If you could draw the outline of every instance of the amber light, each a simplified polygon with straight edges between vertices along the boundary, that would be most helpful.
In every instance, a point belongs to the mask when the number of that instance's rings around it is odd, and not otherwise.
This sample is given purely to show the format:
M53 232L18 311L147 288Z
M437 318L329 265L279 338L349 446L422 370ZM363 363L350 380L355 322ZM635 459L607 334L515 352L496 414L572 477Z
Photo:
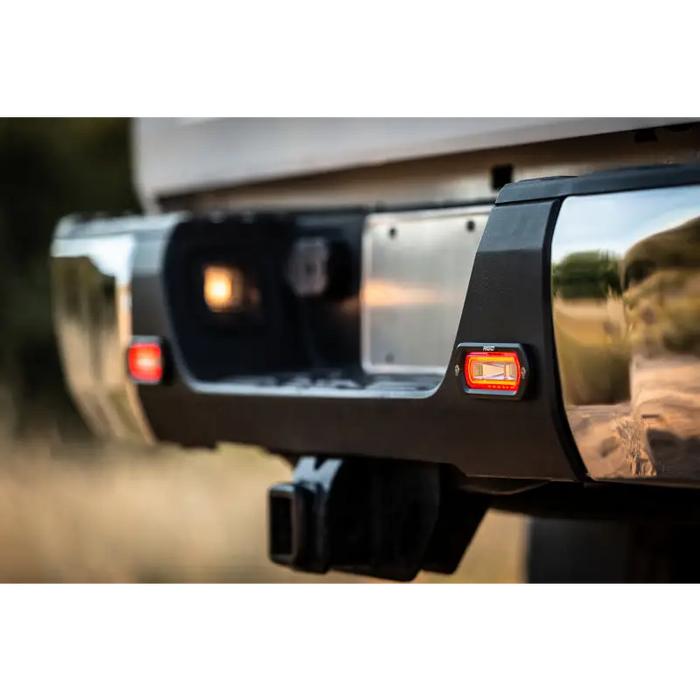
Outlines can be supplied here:
M474 390L515 393L519 390L522 378L522 368L517 352L473 352L468 354L465 360L465 378L468 388Z
M204 297L207 305L211 311L220 313L233 310L241 306L243 299L243 276L239 269L222 266L206 266L204 270Z
M128 348L128 369L131 376L136 382L142 383L155 384L160 383L163 377L163 360L161 347L155 343L135 343Z

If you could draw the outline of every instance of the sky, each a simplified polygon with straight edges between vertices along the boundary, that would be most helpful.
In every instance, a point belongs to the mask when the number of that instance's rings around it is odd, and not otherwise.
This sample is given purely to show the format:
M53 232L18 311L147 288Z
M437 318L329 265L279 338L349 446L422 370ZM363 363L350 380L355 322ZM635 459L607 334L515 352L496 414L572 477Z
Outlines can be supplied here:
M569 197L563 204L553 237L552 248L552 263L558 263L569 254L593 251L609 252L620 257L643 239L664 231L673 229L690 220L700 218L700 186L638 191L600 195Z

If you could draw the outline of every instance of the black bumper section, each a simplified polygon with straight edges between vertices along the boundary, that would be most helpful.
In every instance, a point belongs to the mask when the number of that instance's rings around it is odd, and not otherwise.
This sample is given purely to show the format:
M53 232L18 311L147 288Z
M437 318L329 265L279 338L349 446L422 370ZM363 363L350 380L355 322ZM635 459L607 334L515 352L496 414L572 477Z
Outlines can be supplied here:
M362 378L346 387L316 383L302 388L277 377L265 377L266 381L212 380L191 370L180 351L184 331L172 309L178 280L168 275L175 240L195 233L178 231L183 226L199 226L205 240L227 221L182 224L138 246L133 281L133 334L162 337L172 342L175 372L169 386L139 386L140 398L157 440L189 446L212 446L220 442L256 444L284 454L371 458L453 465L469 476L572 481L586 476L571 436L562 403L553 338L550 251L552 235L563 200L568 196L677 185L700 181L700 167L694 166L634 169L579 178L559 178L505 187L490 217L480 244L446 376L434 391L420 386L420 378L378 388ZM518 401L499 401L466 394L462 377L454 375L460 344L519 344L528 355L528 393ZM268 249L277 252L285 235L298 236L314 215L300 217L253 216L245 221L268 237ZM316 213L326 228L335 226L348 241L350 250L357 250L357 236L364 214L356 212ZM266 343L276 349L275 362L299 363L288 341L289 328L281 319L279 335L267 332ZM265 268L271 279L283 275L266 259ZM355 342L354 329L338 326L338 332ZM338 352L339 362L359 366L359 362ZM255 352L248 352L246 361L255 365ZM349 285L357 292L357 275ZM235 344L226 351L235 356Z
M462 379L451 368L435 391L421 391L419 384L382 393L369 385L358 390L326 388L297 389L283 386L199 381L186 370L171 316L174 283L161 269L172 260L172 245L179 232L168 231L138 246L132 287L134 335L161 336L170 340L176 365L173 381L167 386L139 386L139 395L157 440L189 446L212 446L220 442L256 444L277 452L296 455L358 456L450 464L469 475L560 480L572 480L584 474L570 445L560 403L552 335L548 246L559 205L556 201L497 207L492 211L477 255L449 367L454 368L461 344L519 344L526 350L530 371L527 395L520 401L498 401L465 394ZM273 227L264 216L258 222L263 231Z

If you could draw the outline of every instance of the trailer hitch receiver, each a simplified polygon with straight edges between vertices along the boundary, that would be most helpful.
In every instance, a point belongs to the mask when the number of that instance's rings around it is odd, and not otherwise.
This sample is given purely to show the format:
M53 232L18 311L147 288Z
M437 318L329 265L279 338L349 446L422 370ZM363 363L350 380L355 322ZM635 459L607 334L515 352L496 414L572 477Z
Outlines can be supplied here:
M435 465L362 459L342 459L303 457L297 462L292 483L274 485L269 492L269 550L272 561L299 571L322 574L332 570L398 581L411 581L422 569L449 574L456 569L488 506L484 498L465 494L453 488L443 470Z

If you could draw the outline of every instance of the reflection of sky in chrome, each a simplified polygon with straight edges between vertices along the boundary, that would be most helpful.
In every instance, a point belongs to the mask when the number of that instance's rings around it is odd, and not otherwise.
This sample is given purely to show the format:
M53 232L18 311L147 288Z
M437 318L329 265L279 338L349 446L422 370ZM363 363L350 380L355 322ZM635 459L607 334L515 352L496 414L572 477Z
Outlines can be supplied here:
M129 284L131 280L131 266L134 249L134 238L129 234L106 236L95 238L56 239L51 252L54 258L65 257L87 257L104 276L116 279L117 284Z
M570 197L564 202L557 222L552 244L552 262L557 263L570 254L591 251L609 252L621 257L633 246L643 239L657 233L675 228L692 219L700 217L700 186L691 186L590 196Z

